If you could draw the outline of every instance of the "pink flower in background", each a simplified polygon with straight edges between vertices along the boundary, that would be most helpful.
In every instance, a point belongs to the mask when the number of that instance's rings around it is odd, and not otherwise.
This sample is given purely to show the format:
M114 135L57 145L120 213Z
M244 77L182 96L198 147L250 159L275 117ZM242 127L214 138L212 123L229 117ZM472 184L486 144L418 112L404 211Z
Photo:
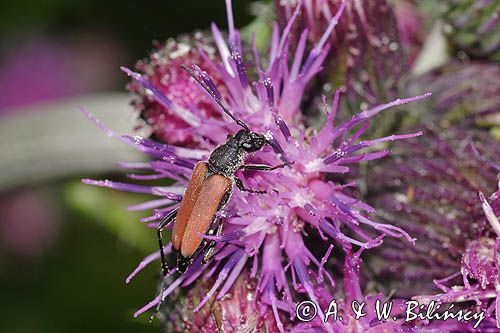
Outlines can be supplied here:
M53 194L45 190L26 190L16 190L2 196L0 202L0 248L19 258L27 258L27 259L40 257L46 253L55 242L59 234L60 224L60 214L55 198L50 195Z
M96 37L89 35L74 35L71 40L42 37L29 38L19 41L3 42L6 51L0 54L0 119L7 116L14 120L17 112L24 111L22 107L45 102L50 102L80 94L99 91L113 88L117 83L117 76L112 74L123 60L120 45L103 35ZM11 254L19 257L30 258L42 256L55 242L59 233L59 208L55 195L50 191L31 188L11 190L4 194L0 204L0 246ZM29 152L23 151L24 144L17 142L12 143L13 159L19 164L23 159L18 156L28 156ZM30 137L28 146L38 149L39 140ZM47 148L47 152L59 151L60 146ZM30 132L25 128L20 128L20 132ZM35 162L35 158L29 156L30 163ZM51 140L42 140L45 144ZM8 143L13 138L7 138Z
M8 109L40 102L51 101L84 93L100 91L113 88L118 83L115 75L112 74L123 60L120 45L105 37L76 36L74 40L58 40L41 37L25 40L19 45L0 55L0 87L2 94L0 101L0 112Z

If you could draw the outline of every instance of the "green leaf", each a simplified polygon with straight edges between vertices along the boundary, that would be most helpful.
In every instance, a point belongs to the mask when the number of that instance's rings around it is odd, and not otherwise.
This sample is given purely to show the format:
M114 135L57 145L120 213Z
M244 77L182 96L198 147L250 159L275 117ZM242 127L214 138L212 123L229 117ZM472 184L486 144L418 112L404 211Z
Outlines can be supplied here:
M116 235L119 240L145 253L149 253L153 251L157 248L157 244L154 230L150 229L144 224L138 221L148 214L142 211L127 211L125 207L145 201L152 198L146 195L119 192L107 189L99 188L75 182L67 184L64 190L64 198L69 207L88 217L105 228L110 232Z

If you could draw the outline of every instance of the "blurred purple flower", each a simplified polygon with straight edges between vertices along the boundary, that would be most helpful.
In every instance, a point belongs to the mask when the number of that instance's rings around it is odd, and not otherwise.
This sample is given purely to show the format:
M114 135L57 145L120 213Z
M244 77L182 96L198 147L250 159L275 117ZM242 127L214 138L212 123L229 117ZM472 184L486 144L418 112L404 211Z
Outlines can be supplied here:
M479 196L481 201L485 216L489 223L481 236L473 240L469 240L466 248L463 254L461 264L461 270L440 281L436 281L436 284L444 293L433 296L419 296L414 298L426 302L433 300L443 303L451 303L475 301L477 303L476 310L484 310L489 317L496 317L496 327L500 330L500 223L498 219L500 215L500 190L490 197L491 205L481 192ZM450 281L462 274L462 285L453 284L449 288Z
M213 25L212 30L220 61L211 60L200 47L198 50L211 71L223 80L228 95L222 95L209 74L197 66L192 67L217 98L223 100L237 117L245 121L252 130L263 133L272 140L274 149L268 147L248 158L250 162L277 165L281 160L293 162L292 166L270 173L248 172L238 174L249 188L269 191L267 195L250 195L235 190L227 209L221 215L224 219L224 229L221 237L205 236L218 242L216 254L207 265L201 265L201 257L197 258L184 274L177 276L163 293L136 313L138 315L153 307L179 287L186 287L201 279L214 278L214 284L192 311L197 312L214 297L218 300L224 297L247 264L251 263L250 277L257 278L255 297L264 309L271 309L280 332L284 329L279 315L282 311L294 317L293 301L302 295L315 301L317 288L326 280L327 284L333 284L333 280L323 266L332 248L322 260L318 260L305 243L309 233L319 235L326 242L331 242L328 237L345 244L354 244L366 249L380 244L379 238L367 236L366 228L381 234L413 240L400 228L374 221L366 215L375 211L370 206L345 194L343 189L356 186L346 175L343 183L326 180L326 174L349 174L350 169L348 165L380 158L389 154L389 150L377 148L383 142L415 137L421 133L394 135L372 140L359 141L360 136L367 130L371 118L388 108L424 98L429 94L393 101L359 113L344 123L333 125L340 95L337 90L330 109L322 98L328 121L319 132L304 128L301 121L300 105L306 85L319 72L328 51L326 41L344 8L344 3L331 21L321 41L306 52L307 30L302 33L296 49L293 54L289 48L290 31L299 12L295 11L282 33L275 28L268 57L265 62L260 60L258 53L254 48L255 71L258 75L258 81L250 81L243 58L242 48L238 30L234 28L231 1L227 0L229 32L228 44L224 41L217 27ZM156 208L153 216L142 219L146 222L157 221L177 207L195 162L208 158L210 151L238 129L236 124L227 122L219 109L213 108L219 113L218 117L206 118L201 111L192 105L187 108L164 95L154 83L137 73L122 69L143 86L151 97L190 124L194 140L201 143L197 149L159 143L138 137L118 136L104 127L88 113L87 115L111 135L158 159L149 163L137 164L122 164L125 168L153 171L152 175L130 174L131 179L172 179L177 182L171 186L146 186L85 179L84 183L121 190L153 194L162 198L131 207L135 210ZM160 258L157 252L146 258L130 276L128 281L147 264ZM315 265L315 278L310 278ZM165 247L167 252L171 250L170 244Z
M59 234L60 228L60 212L52 192L46 190L20 189L4 193L0 198L0 247L5 251L17 258L28 259L37 258L43 256L55 243Z
M27 39L14 47L7 48L13 50L0 55L0 88L2 95L0 102L0 112L15 107L73 96L78 94L112 88L117 82L110 78L115 77L110 73L123 59L120 55L120 45L105 37L85 36L73 36L74 40L69 41L40 38Z
M387 163L376 164L371 170L368 186L374 192L369 198L377 208L377 214L384 222L399 226L418 239L413 247L393 239L386 239L383 246L368 254L367 262L371 270L365 272L389 290L394 290L396 296L407 298L417 294L435 293L432 281L444 279L461 269L460 261L470 241L481 238L488 224L477 196L479 192L492 193L495 189L499 167L500 153L497 142L485 132L466 128L453 127L448 129L428 129L419 143L404 142L397 147L397 157ZM390 176L386 170L391 170Z

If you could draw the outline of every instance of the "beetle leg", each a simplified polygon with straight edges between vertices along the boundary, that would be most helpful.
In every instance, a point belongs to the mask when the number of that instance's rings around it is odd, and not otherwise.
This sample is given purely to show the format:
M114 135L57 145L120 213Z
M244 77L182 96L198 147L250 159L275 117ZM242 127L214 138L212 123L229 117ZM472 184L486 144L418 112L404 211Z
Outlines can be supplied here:
M163 248L162 231L166 226L176 218L178 210L177 207L164 217L160 222L157 228L157 236L160 250L160 254L162 271L162 278L160 290L160 299L156 308L156 313L159 313L161 306L163 303L163 295L165 288L164 286L165 282L165 277L168 272L165 256ZM152 314L149 321L152 322L153 316Z
M180 273L184 273L189 265L190 265L192 261L192 257L187 258L182 256L181 254L178 254L177 261L177 269Z
M267 191L254 190L246 188L243 183L242 180L236 177L235 178L235 182L239 190L252 193L263 194L267 194Z
M243 165L239 168L243 170L263 171L271 171L291 165L293 163L283 163L275 166L271 166L262 164L253 164Z
M203 264L205 264L213 257L216 244L216 241L212 241L214 240L210 241L207 247L208 248L206 252L202 261ZM220 220L217 228L216 235L217 237L221 235L222 233L223 225Z
M162 270L163 276L167 276L166 275L168 271L164 252L163 248L162 231L166 226L176 218L178 210L178 208L176 208L164 217L161 221L157 228L157 236L160 250Z

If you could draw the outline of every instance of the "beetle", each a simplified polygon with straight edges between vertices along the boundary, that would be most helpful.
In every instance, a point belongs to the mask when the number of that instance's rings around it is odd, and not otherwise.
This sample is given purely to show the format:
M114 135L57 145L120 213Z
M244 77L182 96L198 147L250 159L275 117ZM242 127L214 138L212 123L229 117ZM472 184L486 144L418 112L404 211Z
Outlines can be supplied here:
M195 166L191 177L178 208L174 209L162 219L157 228L157 236L160 249L162 270L164 277L168 271L163 248L162 231L170 222L174 222L172 234L172 246L177 254L177 270L182 273L201 253L205 251L202 263L207 263L213 255L216 243L212 240L208 240L199 234L220 235L223 227L218 213L224 209L230 199L234 184L239 190L253 193L264 194L266 191L258 191L246 188L241 180L234 174L239 170L270 171L287 166L289 162L273 166L257 164L244 164L247 155L260 150L266 145L272 146L271 141L261 134L251 131L247 125L241 120L236 118L222 102L219 97L186 66L180 66L205 89L226 114L242 128L234 135L228 135L227 141L213 150L207 162L198 162Z

